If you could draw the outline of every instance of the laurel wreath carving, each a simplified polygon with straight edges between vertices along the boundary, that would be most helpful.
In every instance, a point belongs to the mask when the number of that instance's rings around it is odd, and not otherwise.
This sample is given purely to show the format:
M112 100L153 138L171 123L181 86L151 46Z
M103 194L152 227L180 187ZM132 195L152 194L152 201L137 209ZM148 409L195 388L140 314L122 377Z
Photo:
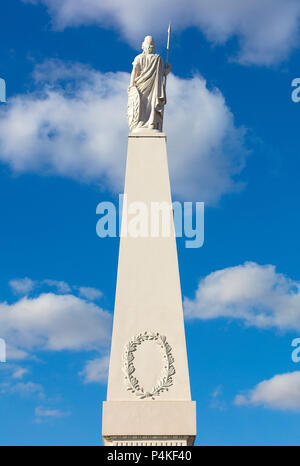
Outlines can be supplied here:
M168 390L173 384L173 377L175 373L174 360L172 353L172 349L165 336L161 335L157 332L143 332L134 337L125 347L123 358L123 369L125 376L125 381L127 386L127 390L131 392L141 399L150 398L155 399L155 397ZM152 389L151 392L146 392L136 377L133 375L135 371L134 362L134 353L141 344L149 339L156 342L160 346L164 362L164 375Z

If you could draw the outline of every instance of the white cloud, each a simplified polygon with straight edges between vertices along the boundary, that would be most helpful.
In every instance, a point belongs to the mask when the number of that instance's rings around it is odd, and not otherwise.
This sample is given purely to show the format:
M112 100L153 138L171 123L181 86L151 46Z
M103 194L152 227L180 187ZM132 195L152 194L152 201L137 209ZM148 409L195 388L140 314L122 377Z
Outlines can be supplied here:
M103 186L108 185L115 189L120 189L123 184L125 168L126 144L127 129L125 116L126 106L126 89L129 82L127 73L102 74L80 65L66 66L59 62L50 62L37 68L34 76L41 87L40 91L13 98L5 109L1 108L0 121L0 159L10 165L15 172L41 172L47 174L52 173L85 181L101 182Z
M71 287L66 282L62 281L48 279L41 281L41 284L45 284L49 286L49 287L53 287L57 289L57 292L62 293L67 293L71 292Z
M43 350L59 351L64 350L74 350L78 351L99 350L107 346L110 339L111 315L94 304L72 295L56 295L52 293L46 293L32 299L25 297L12 304L0 303L0 323L1 333L6 342L18 350L28 353Z
M77 293L81 297L83 297L91 301L99 299L102 295L102 292L98 289L92 287L78 286L72 286L66 282L61 280L46 279L38 281L34 281L27 277L23 278L14 279L10 280L9 284L13 291L17 294L24 295L28 295L30 292L39 288L48 289L54 288L58 294Z
M276 375L269 380L265 380L256 385L256 386L245 395L240 394L235 397L235 405L263 405L268 408L283 410L296 411L300 411L300 371L293 372Z
M6 376L6 380L10 383L22 379L25 375L29 373L29 369L13 364L5 363L7 364L0 364L0 371Z
M64 412L60 410L56 409L46 409L40 406L37 406L35 410L35 416L38 418L60 418L69 416L71 414L68 412Z
M102 297L102 292L99 290L95 288L91 287L79 287L78 290L81 297L82 295L82 297L92 301L95 300L96 300Z
M8 342L6 342L6 355L7 361L16 360L24 360L31 356L27 353L27 352L16 347L12 344Z
M180 79L171 74L168 79L168 104L166 109L165 128L168 138L169 165L173 192L185 200L195 199L203 201L211 205L216 204L223 194L239 190L242 185L234 180L235 175L239 174L244 166L247 152L243 146L244 129L235 127L233 115L226 105L225 99L218 89L210 90L206 87L206 81L199 75L190 80Z
M45 396L41 385L31 382L16 382L30 371L10 362L17 360L38 360L41 351L92 351L100 357L92 361L87 361L81 374L85 383L94 382L106 382L106 356L101 358L101 354L106 354L111 336L112 315L91 301L102 296L101 291L91 287L71 287L65 281L49 280L33 281L29 279L35 286L35 290L42 285L54 286L59 294L49 293L42 293L33 297L24 296L13 303L0 302L0 322L1 336L6 342L6 358L9 363L0 367L6 374L7 381L0 384L0 388L3 393L17 393L22 396L28 396L36 394L40 397ZM65 294L72 289L83 297L72 294ZM40 415L38 419L44 417Z
M19 379L23 378L23 376L29 372L28 369L21 367L15 367L11 376L14 379Z
M106 383L108 375L109 360L109 356L105 356L103 357L88 361L84 369L80 374L84 378L84 382L87 383L97 382L102 383Z
M55 61L49 61L35 69L35 78L40 90L11 98L9 104L0 111L0 160L8 164L17 173L27 172L50 173L96 183L115 192L121 192L123 188L126 156L126 145L128 130L126 118L127 92L129 73L101 73L79 64L73 65ZM165 119L165 126L168 137L169 161L173 192L185 200L197 199L212 205L217 203L221 195L240 189L240 184L234 180L244 166L247 153L243 145L244 129L235 127L233 117L220 91L207 89L205 80L199 75L187 80L170 75L168 79L168 102Z
M286 58L292 49L299 45L299 31L300 5L299 0L225 0L189 0L188 4L185 0L152 0L147 2L139 0L32 0L22 0L28 3L44 3L53 19L54 26L59 29L69 26L77 26L83 24L94 24L106 27L114 27L131 43L138 47L144 35L152 34L161 39L165 39L168 24L171 19L174 30L179 31L189 27L197 27L203 32L207 39L213 43L222 44L233 38L237 38L239 45L238 59L243 63L253 63L261 65L268 65Z
M9 388L10 393L16 393L25 398L32 396L37 396L40 398L44 398L44 391L43 387L39 384L31 382L25 382L27 383L20 382Z
M13 291L18 294L25 295L32 291L35 286L35 282L29 278L25 277L27 278L18 279L14 279L9 282L9 284Z
M211 400L210 407L214 409L217 409L221 411L225 411L226 409L226 404L224 400L222 398L223 393L223 389L222 385L218 385L212 393L211 396Z
M277 328L281 330L300 330L300 282L291 279L283 274L277 273L273 265L261 265L251 262L246 262L245 264L216 271L201 279L194 300L185 298L184 303L185 313L188 318L210 319L224 317L243 320L245 324L255 326L259 328Z

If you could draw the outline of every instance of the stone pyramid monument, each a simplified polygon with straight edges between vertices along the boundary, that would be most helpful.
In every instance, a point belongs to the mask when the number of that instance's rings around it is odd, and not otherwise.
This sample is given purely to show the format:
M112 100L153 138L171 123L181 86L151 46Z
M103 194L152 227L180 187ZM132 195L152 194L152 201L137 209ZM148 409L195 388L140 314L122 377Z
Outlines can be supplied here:
M108 382L107 400L103 404L103 424L102 429L103 443L108 446L159 445L193 445L196 433L196 404L191 398L176 243L174 228L166 146L166 135L162 132L163 114L166 97L166 77L170 70L170 64L165 65L161 56L155 53L155 45L152 36L147 36L142 44L143 52L135 58L128 93L128 118L131 131L129 135L123 211L112 341ZM165 206L170 213L169 234L165 234L163 222L138 235L128 233L129 216L138 208L147 215L147 223L151 223L152 206Z

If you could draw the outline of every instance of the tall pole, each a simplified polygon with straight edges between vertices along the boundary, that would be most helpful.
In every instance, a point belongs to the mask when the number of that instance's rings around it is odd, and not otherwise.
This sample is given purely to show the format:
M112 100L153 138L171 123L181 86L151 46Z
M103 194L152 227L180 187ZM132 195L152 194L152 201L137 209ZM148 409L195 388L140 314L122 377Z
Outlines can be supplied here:
M171 30L171 23L169 24L168 33L167 48L166 63L168 63L169 57L170 42Z
M169 23L168 32L167 49L166 60L166 64L168 64L169 56L170 44L171 28L171 23ZM166 88L167 77L166 75L165 78L165 86Z

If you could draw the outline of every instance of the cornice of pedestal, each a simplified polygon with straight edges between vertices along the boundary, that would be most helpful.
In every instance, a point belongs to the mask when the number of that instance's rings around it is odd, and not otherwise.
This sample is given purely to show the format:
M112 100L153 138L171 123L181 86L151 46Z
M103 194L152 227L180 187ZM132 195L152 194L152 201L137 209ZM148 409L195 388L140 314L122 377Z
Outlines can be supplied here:
M166 140L166 134L163 132L162 132L155 130L139 128L137 129L135 129L129 133L128 138L165 138Z

